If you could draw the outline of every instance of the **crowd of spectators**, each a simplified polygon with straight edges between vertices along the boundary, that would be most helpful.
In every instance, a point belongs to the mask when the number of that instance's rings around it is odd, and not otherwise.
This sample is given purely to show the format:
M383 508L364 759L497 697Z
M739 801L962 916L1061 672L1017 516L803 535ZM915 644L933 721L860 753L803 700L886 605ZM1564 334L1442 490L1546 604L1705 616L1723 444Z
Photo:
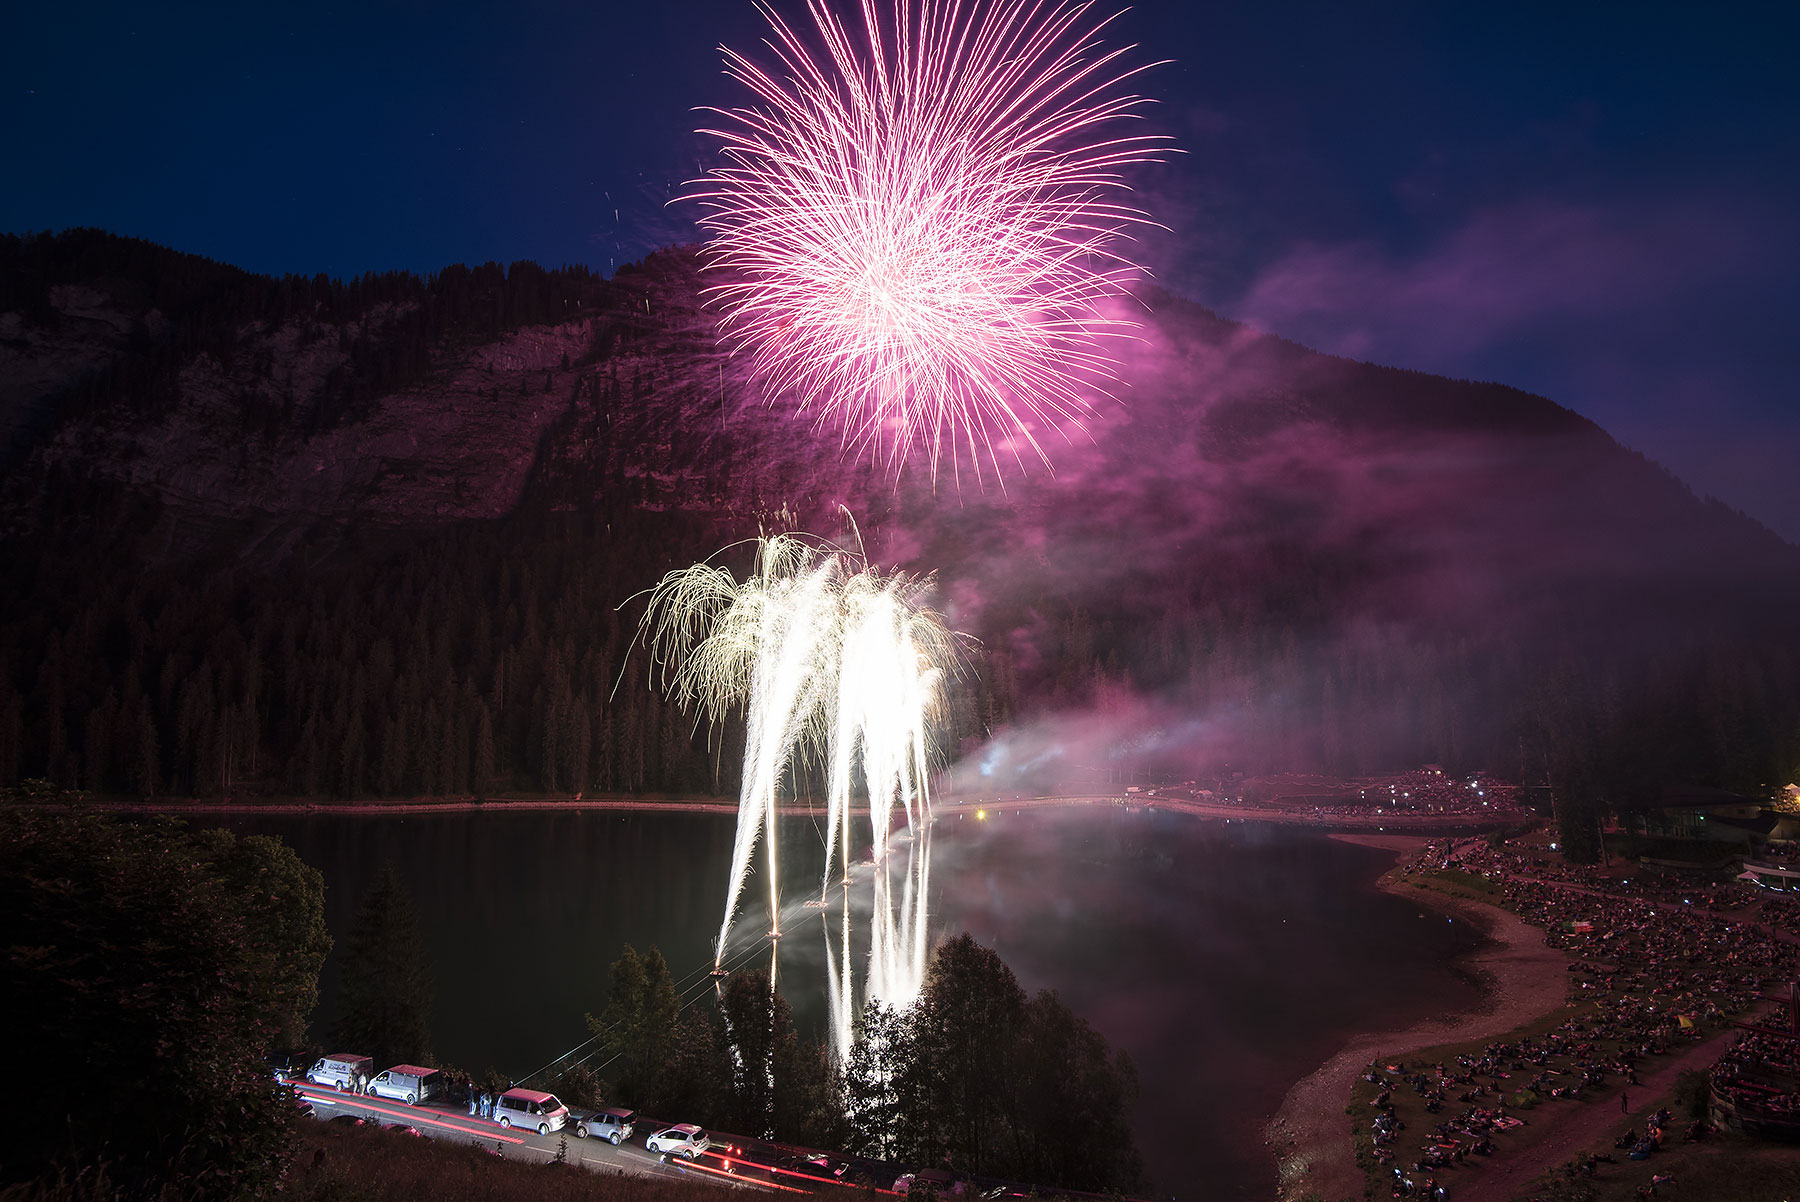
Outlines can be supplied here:
M1345 784L1341 780L1294 775L1221 783L1216 791L1191 786L1165 786L1143 795L1147 798L1162 796L1231 805L1329 824L1377 825L1382 821L1463 818L1484 822L1517 820L1530 816L1514 786L1477 776L1457 778L1429 766L1400 775Z
M1364 1080L1377 1090L1371 1152L1377 1163L1392 1172L1395 1197L1413 1193L1464 1158L1491 1153L1495 1137L1527 1120L1524 1112L1617 1090L1627 1095L1648 1061L1669 1054L1748 1012L1773 983L1792 980L1800 969L1800 941L1788 908L1765 909L1750 886L1567 864L1539 845L1469 837L1435 842L1404 866L1405 873L1461 874L1544 934L1546 943L1569 952L1569 1019L1542 1034L1485 1047L1447 1063L1372 1066ZM1771 1036L1750 1035L1730 1051L1713 1075L1714 1086L1771 1114L1790 1113L1800 1122L1800 1042ZM1407 1137L1393 1101L1397 1092L1420 1098L1431 1129ZM1661 1146L1663 1122L1621 1145L1636 1160Z
M1766 1033L1750 1032L1738 1038L1711 1070L1710 1083L1715 1101L1722 1104L1734 1122L1756 1129L1760 1134L1781 1134L1789 1138L1800 1137L1800 1042L1783 1032L1773 1029Z

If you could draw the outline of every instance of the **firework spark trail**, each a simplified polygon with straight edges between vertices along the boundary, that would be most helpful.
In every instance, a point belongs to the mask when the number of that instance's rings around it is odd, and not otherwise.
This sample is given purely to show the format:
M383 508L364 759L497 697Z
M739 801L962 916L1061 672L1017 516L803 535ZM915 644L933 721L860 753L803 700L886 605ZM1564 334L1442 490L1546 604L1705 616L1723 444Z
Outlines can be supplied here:
M863 0L856 30L823 0L808 0L815 41L764 5L777 65L766 69L726 47L727 74L754 92L759 106L716 110L724 163L690 185L686 198L700 203L713 264L731 277L708 292L723 307L725 335L769 388L840 422L845 444L898 465L915 445L924 447L935 476L941 457L966 450L973 470L1030 452L1048 462L1040 437L1081 425L1115 377L1109 341L1129 335L1132 324L1100 312L1141 274L1121 246L1148 215L1113 198L1125 191L1121 168L1159 159L1168 140L1123 129L1149 101L1122 88L1143 67L1129 68L1098 39L1113 18L1093 19L1092 4L1024 0L893 0L892 5Z
M957 643L936 614L918 603L928 582L897 573L883 577L859 558L789 534L760 540L753 569L742 583L720 568L703 564L671 573L652 590L641 628L664 689L716 721L741 704L747 709L746 748L728 897L715 947L715 966L721 965L757 843L766 843L773 935L780 935L780 884L777 839L779 781L797 761L812 756L825 766L828 819L821 901L830 895L835 860L843 888L849 888L854 785L859 775L866 794L873 854L873 915L867 995L899 1008L911 1004L922 983L926 942L930 808L927 759L945 677L957 664ZM827 942L829 997L838 1052L847 1056L855 1007L849 969L849 899L845 896L842 961ZM897 807L912 836L897 900L889 844Z

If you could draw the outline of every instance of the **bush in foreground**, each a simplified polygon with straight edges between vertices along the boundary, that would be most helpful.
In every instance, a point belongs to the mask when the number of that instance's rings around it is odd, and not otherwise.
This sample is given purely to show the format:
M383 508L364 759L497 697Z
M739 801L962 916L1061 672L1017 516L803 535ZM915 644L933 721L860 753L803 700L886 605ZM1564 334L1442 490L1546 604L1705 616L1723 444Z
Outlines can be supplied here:
M174 822L127 823L85 815L23 810L0 812L0 845L7 848L0 887L0 996L20 1022L7 1065L29 1112L0 1129L0 1183L45 1183L68 1196L235 1198L258 1195L275 1185L283 1165L294 1106L262 1061L273 1043L303 1026L326 947L319 876L276 840L236 839L219 832L193 833Z

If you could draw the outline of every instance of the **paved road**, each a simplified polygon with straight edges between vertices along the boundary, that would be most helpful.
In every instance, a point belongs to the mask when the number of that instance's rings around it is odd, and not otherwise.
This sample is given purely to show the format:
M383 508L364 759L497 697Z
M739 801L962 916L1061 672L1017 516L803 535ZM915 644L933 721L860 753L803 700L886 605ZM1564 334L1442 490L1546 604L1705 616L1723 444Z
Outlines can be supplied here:
M746 1179L725 1170L726 1159L709 1153L693 1165L674 1159L667 1162L643 1148L641 1140L655 1129L637 1131L634 1140L615 1147L603 1140L577 1138L572 1130L544 1135L470 1116L464 1108L426 1104L414 1106L377 1097L348 1094L302 1082L293 1084L298 1094L311 1101L320 1121L349 1113L375 1123L409 1125L430 1138L485 1146L511 1158L544 1163L554 1159L566 1137L568 1160L591 1170L655 1177L691 1178L701 1176L732 1185L770 1191L791 1189L770 1182Z
M1496 1157L1478 1164L1475 1158L1439 1175L1459 1202L1502 1202L1524 1196L1530 1183L1556 1166L1586 1152L1613 1154L1611 1132L1626 1122L1641 1131L1655 1107L1672 1090L1680 1073L1690 1069L1704 1071L1716 1060L1729 1036L1738 1033L1727 1027L1639 1074L1639 1084L1624 1087L1627 1098L1636 1097L1636 1105L1622 1112L1611 1096L1575 1103L1575 1108L1553 1116L1534 1113L1533 1120L1552 1122L1551 1132L1526 1155ZM1601 1176L1615 1179L1626 1171L1640 1181L1644 1174L1626 1170L1623 1164L1605 1166ZM1679 1117L1671 1126L1678 1131L1686 1123L1686 1116ZM1467 1179L1460 1175L1465 1167L1474 1171Z

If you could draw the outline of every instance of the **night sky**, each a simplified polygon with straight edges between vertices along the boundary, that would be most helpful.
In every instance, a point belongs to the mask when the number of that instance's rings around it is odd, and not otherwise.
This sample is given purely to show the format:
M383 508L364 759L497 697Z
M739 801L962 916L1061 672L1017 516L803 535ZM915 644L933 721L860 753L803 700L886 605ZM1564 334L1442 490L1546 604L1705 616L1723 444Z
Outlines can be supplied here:
M1500 380L1567 403L1708 492L1800 542L1800 336L1800 75L1792 64L1793 6L1290 3L1211 5L1145 0L1120 19L1117 36L1173 61L1144 80L1185 157L1136 177L1147 205L1174 232L1147 240L1141 256L1170 289L1317 348L1453 376ZM752 46L763 27L749 0L638 3L12 5L0 29L0 231L99 226L262 271L336 274L520 258L612 268L658 245L693 239L690 213L663 207L673 188L708 163L691 107L743 99L719 73L718 43Z

